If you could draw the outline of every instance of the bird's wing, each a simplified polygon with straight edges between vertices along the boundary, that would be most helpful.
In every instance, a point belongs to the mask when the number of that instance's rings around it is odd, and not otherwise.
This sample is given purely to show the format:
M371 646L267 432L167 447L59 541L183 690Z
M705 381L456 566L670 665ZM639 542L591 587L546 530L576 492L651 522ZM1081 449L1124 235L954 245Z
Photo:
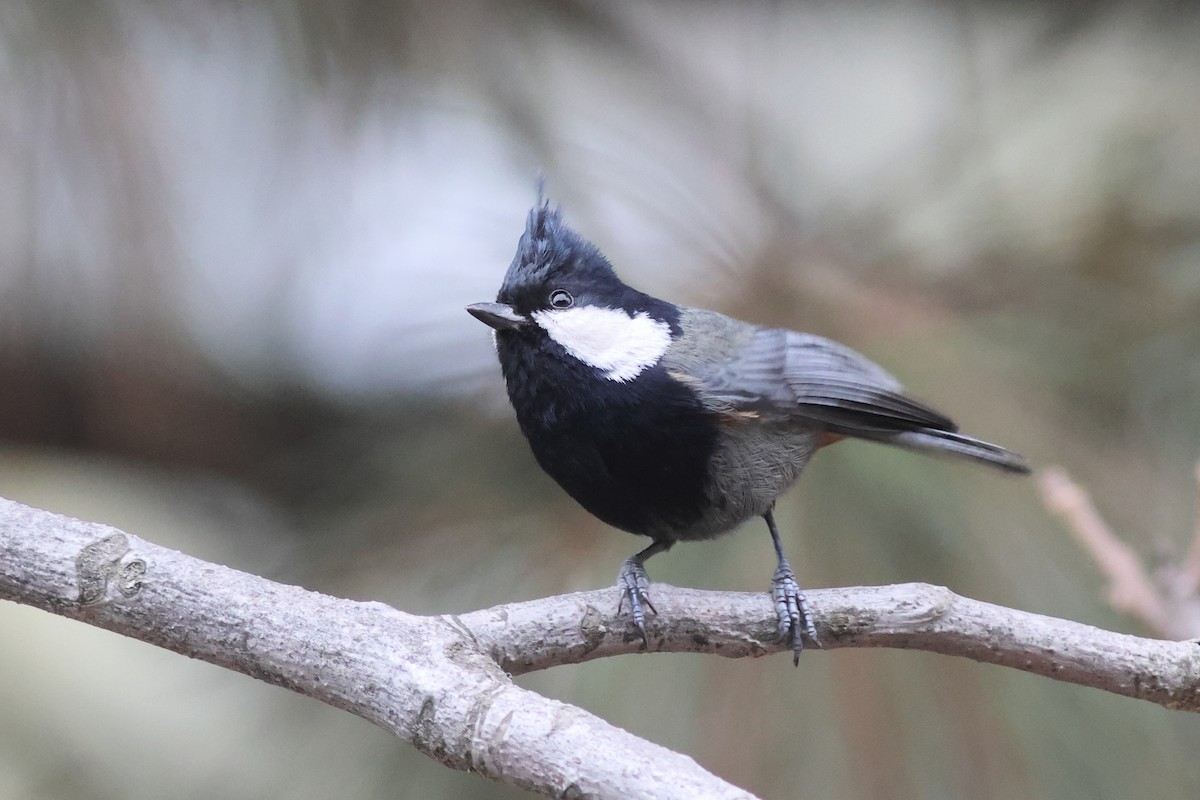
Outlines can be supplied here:
M880 367L848 347L822 337L789 331L773 331L783 337L785 353L783 376L803 414L852 434L856 429L889 430L920 428L954 431L956 427L949 418L929 406L906 395L899 381Z
M904 394L902 386L891 374L850 348L823 337L781 329L760 328L711 312L689 311L682 324L696 328L686 340L721 343L701 355L689 352L668 353L667 367L682 379L695 381L703 387L706 403L718 410L809 420L836 434L855 435L920 428L955 431L954 423L936 410Z

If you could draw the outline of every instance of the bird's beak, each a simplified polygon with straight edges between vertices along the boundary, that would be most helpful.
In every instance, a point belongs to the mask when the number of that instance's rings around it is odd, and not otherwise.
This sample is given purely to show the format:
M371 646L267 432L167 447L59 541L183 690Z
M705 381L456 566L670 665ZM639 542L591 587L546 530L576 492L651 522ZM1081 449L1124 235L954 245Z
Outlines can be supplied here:
M497 330L512 329L518 328L528 323L528 319L514 311L509 305L495 302L485 302L468 305L466 309L470 314L482 322Z

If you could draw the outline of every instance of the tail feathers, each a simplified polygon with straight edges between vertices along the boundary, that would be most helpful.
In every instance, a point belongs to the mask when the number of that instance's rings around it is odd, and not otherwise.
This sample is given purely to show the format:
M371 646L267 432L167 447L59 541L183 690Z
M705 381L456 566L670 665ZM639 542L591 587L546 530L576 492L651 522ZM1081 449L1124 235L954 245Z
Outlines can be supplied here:
M1031 470L1023 456L993 444L958 433L927 428L895 433L882 433L877 437L873 436L867 437L883 443L922 453L977 462L1004 471L1017 474L1028 474Z

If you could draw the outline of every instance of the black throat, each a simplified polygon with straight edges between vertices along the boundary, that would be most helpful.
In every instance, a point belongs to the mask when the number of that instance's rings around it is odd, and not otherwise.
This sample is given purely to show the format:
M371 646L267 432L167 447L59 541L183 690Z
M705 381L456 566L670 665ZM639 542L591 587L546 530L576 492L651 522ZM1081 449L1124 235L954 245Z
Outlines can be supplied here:
M627 383L609 380L588 365L568 355L563 348L535 327L497 332L497 346L508 393L521 428L542 468L588 511L615 528L672 541L694 524L707 505L708 464L717 442L717 422L702 406L692 390L669 376L661 366L652 366Z

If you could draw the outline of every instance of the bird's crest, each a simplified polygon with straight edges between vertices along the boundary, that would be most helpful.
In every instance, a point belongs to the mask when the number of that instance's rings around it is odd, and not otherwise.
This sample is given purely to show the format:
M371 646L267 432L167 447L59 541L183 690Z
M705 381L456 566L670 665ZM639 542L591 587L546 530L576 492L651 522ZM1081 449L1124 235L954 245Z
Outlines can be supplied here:
M615 277L610 263L594 245L583 238L563 222L560 206L551 207L550 201L544 197L543 182L539 179L537 201L528 214L526 228L518 244L517 251L504 279L502 294L515 292L524 287L544 285L558 270L569 269L590 272L595 276Z

